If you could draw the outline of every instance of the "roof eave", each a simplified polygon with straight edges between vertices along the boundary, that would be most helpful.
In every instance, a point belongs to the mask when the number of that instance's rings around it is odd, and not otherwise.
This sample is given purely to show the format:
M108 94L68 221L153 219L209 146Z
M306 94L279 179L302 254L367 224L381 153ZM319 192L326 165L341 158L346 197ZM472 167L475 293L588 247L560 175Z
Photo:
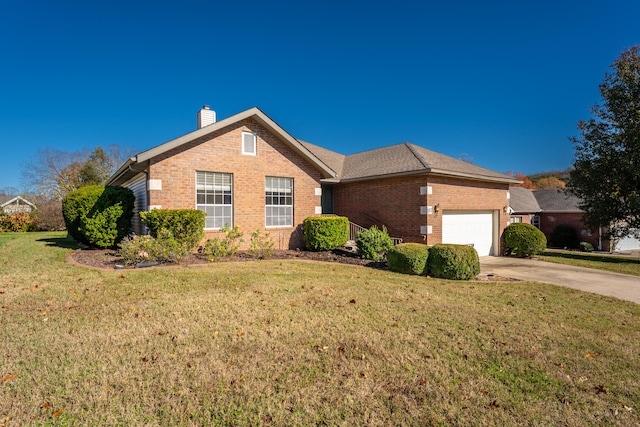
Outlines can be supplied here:
M448 176L460 178L463 178L480 181L513 184L521 183L521 181L507 176L503 177L490 176L460 172L438 169L433 169L433 167L430 171L431 174L444 176Z

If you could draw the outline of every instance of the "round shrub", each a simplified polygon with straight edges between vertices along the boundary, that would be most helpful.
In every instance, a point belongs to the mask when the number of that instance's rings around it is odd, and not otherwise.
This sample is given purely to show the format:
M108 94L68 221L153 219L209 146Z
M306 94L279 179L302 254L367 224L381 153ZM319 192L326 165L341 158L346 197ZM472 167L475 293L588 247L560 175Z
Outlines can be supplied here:
M135 198L131 190L123 187L85 186L68 194L62 201L62 211L66 227L69 234L74 240L89 245L104 248L113 248L129 233Z
M386 227L383 226L382 230L378 229L375 225L368 229L362 230L356 235L356 244L361 258L377 261L383 260L386 252L393 246L393 242L389 236Z
M332 250L342 246L349 240L349 223L348 218L340 216L313 216L305 219L303 225L305 245L307 249L315 251L323 251Z
M557 225L554 229L550 235L549 242L549 246L557 248L568 248L573 249L578 248L579 244L579 238L576 229L570 226L566 225Z
M583 252L593 252L594 250L594 248L592 244L588 242L580 242L579 245L579 249Z
M387 251L387 262L389 270L400 273L415 275L427 275L427 262L429 254L429 250L426 245L417 243L403 243L395 246Z
M529 257L544 252L547 243L546 238L542 232L533 225L524 223L513 223L506 228L503 235L507 248L507 253L509 253L523 257Z
M430 276L438 278L453 280L469 280L475 278L480 272L480 264L477 252L473 247L467 245L445 244L437 244L429 248L428 267L428 272Z
M168 230L173 237L184 246L187 251L193 251L204 237L204 230L206 218L206 212L195 209L155 209L147 212L141 212L140 216L142 220L149 229L149 235L157 238L162 230Z

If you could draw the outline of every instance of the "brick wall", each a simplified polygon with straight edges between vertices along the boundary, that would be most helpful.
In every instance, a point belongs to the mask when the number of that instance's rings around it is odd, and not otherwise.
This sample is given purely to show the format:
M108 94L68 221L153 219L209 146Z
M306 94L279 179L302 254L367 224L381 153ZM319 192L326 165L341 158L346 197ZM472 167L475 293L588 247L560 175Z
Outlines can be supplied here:
M548 212L542 212L540 215L540 228L549 241L552 231L559 225L564 225L572 227L576 230L580 241L590 242L597 251L600 238L598 230L589 230L582 222L583 213L579 212L562 212L558 213ZM607 251L610 249L610 242L606 239L602 237L602 250Z
M171 209L196 207L196 195L195 180L197 171L229 173L233 175L233 222L245 234L244 239L248 242L250 233L256 230L268 232L276 247L282 249L295 248L303 246L302 223L305 218L315 214L315 207L320 205L320 196L315 196L315 188L319 188L321 175L309 162L255 121L248 119L236 123L207 136L183 145L151 159L149 166L149 178L162 180L162 190L149 190L149 204ZM293 178L294 186L294 227L265 228L265 176L273 176ZM242 131L254 132L257 136L256 156L242 154ZM207 239L220 233L206 230Z
M507 203L508 184L491 183L461 179L428 175L415 176L381 179L339 184L334 187L334 209L337 214L347 216L353 222L365 227L386 225L392 237L401 237L406 242L422 242L430 245L442 242L442 212L449 210L482 211L497 211L499 218L499 236L508 223L508 216L503 210ZM420 206L436 206L440 206L440 211L425 215L420 214ZM420 233L420 225L432 225L432 234L424 235ZM432 186L432 195L420 195L420 187Z

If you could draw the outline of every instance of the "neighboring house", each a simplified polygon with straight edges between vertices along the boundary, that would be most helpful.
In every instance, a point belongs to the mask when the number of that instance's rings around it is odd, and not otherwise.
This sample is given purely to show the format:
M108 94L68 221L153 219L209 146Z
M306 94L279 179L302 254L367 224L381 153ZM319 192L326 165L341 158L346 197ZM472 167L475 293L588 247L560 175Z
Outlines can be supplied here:
M508 223L509 185L520 182L511 177L407 143L400 144L346 156L294 138L258 108L252 108L217 122L214 112L205 106L198 114L198 129L190 133L138 154L127 161L108 181L108 185L121 185L132 189L137 198L133 224L135 233L143 233L137 212L157 208L198 208L207 213L205 230L208 238L215 235L223 225L237 226L246 234L256 230L269 232L278 249L303 247L302 222L308 216L331 213L345 216L360 226L386 226L392 236L411 242L473 244L480 255L499 254L500 235Z
M512 187L510 189L510 198L509 202L510 210L510 216L509 223L527 223L540 228L540 217L541 209L539 204L532 191L529 189L521 187Z
M11 213L22 212L29 213L36 209L36 205L27 200L20 196L14 196L16 197L0 195L0 213L10 214Z
M584 214L583 210L579 208L580 199L568 192L562 189L552 189L532 191L541 209L540 218L540 229L546 236L549 239L554 229L559 225L567 225L577 230L580 241L585 241L591 243L595 249L606 251L610 250L610 242L604 235L606 231L601 228L597 230L591 230L583 224L582 219Z

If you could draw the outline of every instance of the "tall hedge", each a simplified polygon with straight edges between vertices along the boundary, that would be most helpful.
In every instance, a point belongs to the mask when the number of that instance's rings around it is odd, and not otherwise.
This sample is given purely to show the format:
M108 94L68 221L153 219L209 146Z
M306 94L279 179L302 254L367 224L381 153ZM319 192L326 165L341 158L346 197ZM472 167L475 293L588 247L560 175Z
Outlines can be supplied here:
M530 257L542 252L546 249L547 241L545 235L533 225L525 223L513 223L506 228L503 234L506 246L507 253L525 257Z
M155 209L148 212L141 212L140 216L142 220L148 228L151 236L157 238L161 230L168 230L174 238L178 240L182 244L184 244L189 251L195 249L204 237L204 232L206 213L203 211L195 209Z
M315 251L321 251L332 250L342 246L349 240L349 223L348 218L340 216L313 216L305 219L303 223L304 239L306 248Z
M132 191L126 188L113 186L85 186L68 194L62 201L62 211L68 234L77 241L89 245L104 248L113 248L130 232L135 198Z
M477 252L472 246L451 244L437 244L429 248L428 267L429 275L433 277L454 280L469 280L475 278L480 272L480 264Z
M429 250L426 245L418 243L403 243L395 246L387 251L387 262L389 270L405 274L420 275L427 275L427 262L429 254Z

